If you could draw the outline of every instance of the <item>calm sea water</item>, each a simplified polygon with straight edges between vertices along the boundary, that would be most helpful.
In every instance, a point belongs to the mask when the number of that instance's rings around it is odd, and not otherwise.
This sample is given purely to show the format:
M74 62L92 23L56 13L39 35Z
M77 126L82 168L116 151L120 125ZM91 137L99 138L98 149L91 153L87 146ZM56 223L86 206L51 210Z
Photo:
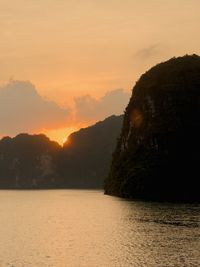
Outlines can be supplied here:
M163 204L128 201L113 197L103 195L102 191L72 190L50 190L48 191L0 191L0 267L27 267L96 267L127 267L131 266L136 267L195 267L200 266L200 205Z

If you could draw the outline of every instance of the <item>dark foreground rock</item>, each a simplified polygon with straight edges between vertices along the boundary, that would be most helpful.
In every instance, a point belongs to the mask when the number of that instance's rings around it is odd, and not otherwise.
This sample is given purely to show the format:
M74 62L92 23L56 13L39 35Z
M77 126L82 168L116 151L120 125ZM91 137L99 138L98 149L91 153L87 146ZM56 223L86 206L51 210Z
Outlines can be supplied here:
M200 147L200 57L196 55L173 58L152 68L141 77L133 89L133 93L125 113L122 132L113 156L110 172L105 182L105 193L118 196L132 198L161 201L200 201L200 156L199 158Z

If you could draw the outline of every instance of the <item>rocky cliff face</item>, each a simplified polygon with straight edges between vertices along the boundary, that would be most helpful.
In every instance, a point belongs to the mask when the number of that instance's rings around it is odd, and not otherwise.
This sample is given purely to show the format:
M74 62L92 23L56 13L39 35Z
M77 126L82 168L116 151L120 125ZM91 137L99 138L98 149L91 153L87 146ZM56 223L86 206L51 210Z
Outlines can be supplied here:
M200 118L200 57L194 55L177 58L173 58L152 68L141 77L134 87L133 92L125 113L122 132L114 154L109 176L106 180L105 185L105 193L125 197L149 199L154 200L187 201L200 201L200 190L198 183L200 179L199 170L200 159L198 155L200 150L200 132L199 128Z

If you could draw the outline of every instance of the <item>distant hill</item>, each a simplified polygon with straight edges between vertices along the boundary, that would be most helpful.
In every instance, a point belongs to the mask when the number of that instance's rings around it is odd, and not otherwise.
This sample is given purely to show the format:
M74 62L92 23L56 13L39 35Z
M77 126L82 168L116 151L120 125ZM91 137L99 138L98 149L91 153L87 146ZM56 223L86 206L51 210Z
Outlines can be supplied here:
M84 129L70 135L67 142L63 148L58 144L49 140L45 135L35 135L21 134L13 138L5 137L0 141L0 188L17 188L21 189L26 188L102 188L104 179L108 171L112 153L122 125L122 116L111 116L103 121Z
M75 188L79 187L84 188L102 188L105 177L107 176L113 151L120 133L122 125L123 116L111 116L103 121L99 122L92 126L78 131L70 135L67 142L64 145L63 149L61 153L60 160L59 171L61 171L60 175L65 181L67 187Z
M20 134L13 138L8 137L4 137L0 142L0 188L31 188L50 187L56 183L57 174L56 173L56 158L60 152L61 147L55 142L50 141L45 135L36 135Z
M115 150L109 175L105 182L105 193L122 197L137 198L160 201L200 201L200 186L199 188L200 174L199 168L200 162L199 153L200 147L200 57L196 55L173 58L166 62L159 64L148 71L140 78L133 89L132 96L126 110L121 135L119 139Z

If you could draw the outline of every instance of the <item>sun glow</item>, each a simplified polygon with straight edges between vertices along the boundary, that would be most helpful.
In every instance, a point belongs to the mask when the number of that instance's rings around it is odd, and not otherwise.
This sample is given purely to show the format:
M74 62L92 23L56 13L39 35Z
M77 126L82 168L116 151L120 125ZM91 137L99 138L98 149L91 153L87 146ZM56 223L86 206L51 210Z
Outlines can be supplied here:
M63 146L68 140L68 137L64 137L66 138L63 138L63 144L62 142Z
M68 138L69 135L74 132L78 130L80 128L76 127L70 127L68 128L63 128L52 130L46 131L48 130L43 130L42 132L48 136L51 140L54 140L57 141L62 147L64 143L67 142Z

